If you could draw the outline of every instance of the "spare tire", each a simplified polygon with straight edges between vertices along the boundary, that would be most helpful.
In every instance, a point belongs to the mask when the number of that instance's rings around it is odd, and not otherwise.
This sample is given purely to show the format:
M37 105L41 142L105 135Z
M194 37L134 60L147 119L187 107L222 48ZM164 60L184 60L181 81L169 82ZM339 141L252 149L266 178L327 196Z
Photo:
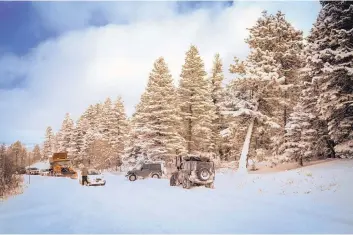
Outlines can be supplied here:
M210 171L206 168L203 168L198 171L198 175L199 179L203 181L207 181L210 177L211 175Z

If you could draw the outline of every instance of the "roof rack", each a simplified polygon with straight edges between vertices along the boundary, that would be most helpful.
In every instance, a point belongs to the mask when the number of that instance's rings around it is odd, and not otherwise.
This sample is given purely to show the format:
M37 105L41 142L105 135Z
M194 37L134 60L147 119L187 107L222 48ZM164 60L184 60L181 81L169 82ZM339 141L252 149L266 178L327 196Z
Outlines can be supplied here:
M210 159L206 157L202 157L190 155L183 158L185 159L183 160L188 161L197 161L206 162L210 162Z

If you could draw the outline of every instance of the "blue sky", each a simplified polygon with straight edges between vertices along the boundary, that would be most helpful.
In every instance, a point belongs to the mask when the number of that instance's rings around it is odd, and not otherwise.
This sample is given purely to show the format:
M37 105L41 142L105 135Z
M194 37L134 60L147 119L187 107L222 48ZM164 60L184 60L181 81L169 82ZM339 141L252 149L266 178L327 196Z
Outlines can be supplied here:
M27 53L29 49L34 47L39 43L51 37L54 37L67 30L79 29L89 25L99 26L103 26L109 23L109 19L105 18L99 11L91 14L89 20L83 24L78 19L61 31L57 31L56 27L52 28L43 21L42 11L64 5L66 3L55 2L57 3L39 2L0 2L0 28L2 33L2 37L0 37L0 53L14 53L20 55ZM193 1L191 2L178 2L177 11L182 14L189 13L198 8L211 8L214 2L205 2ZM87 5L87 3L81 2L73 2L69 4L75 5L75 9ZM61 11L59 10L58 15L63 18L65 17L66 13L64 9ZM231 1L226 1L221 4L226 6L230 6L234 3ZM128 23L123 17L119 23ZM108 5L111 3L107 2L105 3L98 3L102 5ZM123 5L125 2L118 2L117 4ZM138 5L138 1L132 4Z
M0 142L10 143L19 140L29 144L42 142L46 126L51 125L55 131L59 129L64 115L68 111L75 120L89 104L101 101L108 97L115 99L119 94L123 97L127 112L131 115L145 86L153 60L160 56L165 56L173 76L177 81L185 52L190 44L197 44L205 61L206 69L210 69L214 53L219 52L223 58L226 71L234 56L245 57L248 51L244 40L247 34L246 28L251 26L264 9L272 13L281 10L295 27L308 33L320 9L319 1L299 2L167 2L0 2L0 109L3 114L0 121Z

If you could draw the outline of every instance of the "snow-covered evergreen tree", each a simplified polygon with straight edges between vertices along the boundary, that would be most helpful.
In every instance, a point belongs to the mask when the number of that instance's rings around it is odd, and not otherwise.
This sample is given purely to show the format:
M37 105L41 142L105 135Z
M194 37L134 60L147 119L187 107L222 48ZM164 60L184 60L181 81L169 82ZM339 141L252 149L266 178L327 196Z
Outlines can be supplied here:
M285 126L286 120L292 107L296 104L296 98L298 90L296 86L299 82L297 70L301 67L301 50L303 46L303 41L302 32L296 29L285 19L285 15L280 11L273 15L268 15L266 11L264 11L262 17L257 22L255 26L250 29L250 36L246 41L252 50L252 52L249 57L256 63L253 68L253 75L258 75L268 77L268 75L275 75L274 79L281 85L277 95L281 97L281 101L279 104L283 110L281 126ZM275 67L270 68L271 64Z
M43 159L41 154L41 150L39 146L40 145L35 145L35 146L32 152L33 153L31 159L30 158L31 162L35 162ZM46 157L45 160L47 160Z
M60 149L59 142L59 134L60 136L59 131L58 133L54 133L53 136L53 143L54 141L53 146L53 153L59 152L59 147Z
M127 142L128 128L128 122L123 102L121 97L117 97L119 98L116 100L112 110L112 124L110 128L111 134L111 138L109 139L109 143L112 147L113 150L116 155L120 160L123 156L124 152Z
M181 77L178 91L181 110L182 124L182 135L186 141L188 153L206 153L215 151L215 145L213 142L213 122L216 118L215 112L216 110L215 106L212 100L209 83L205 77L206 73L204 68L204 64L200 56L197 47L192 45L186 54L185 63L182 68Z
M240 163L240 168L246 169L247 157L250 148L251 155L261 159L266 156L273 156L278 154L278 149L283 138L283 132L288 114L288 110L294 104L296 89L293 89L298 85L297 72L300 66L300 56L302 45L302 32L294 29L285 19L284 15L280 11L275 15L268 15L265 11L262 17L258 19L257 24L250 29L250 35L246 40L250 48L250 53L246 61L241 62L235 57L235 65L231 65L230 71L239 75L241 80L235 83L233 90L242 89L246 91L242 94L235 92L235 101L228 101L227 107L233 106L233 115L245 120L250 116L251 119L242 151ZM255 133L252 132L255 125Z
M110 98L107 98L101 108L101 114L98 123L99 134L100 132L102 135L102 140L104 140L110 142L110 141L112 137L112 133L111 133L113 125L114 117L115 119L113 112L113 106L112 102Z
M224 79L223 70L223 66L222 61L219 54L217 52L214 59L211 77L210 76L211 94L213 103L215 106L215 114L216 118L213 121L213 140L212 140L215 145L215 152L217 156L217 161L220 154L221 156L222 152L222 142L221 138L220 133L225 127L224 119L222 113L221 115L222 106L224 102L224 89L222 84Z
M332 143L328 135L326 120L320 120L317 108L317 103L319 95L319 90L316 82L311 80L319 71L309 63L307 63L300 73L302 79L300 89L301 91L299 100L297 104L294 108L294 112L290 116L285 128L286 132L284 138L284 142L279 150L281 155L282 160L296 160L303 166L303 160L322 158L335 155L334 154ZM312 49L309 44L306 48L303 58L311 58L312 53Z
M97 126L95 122L96 120L95 115L96 113L94 105L90 105L87 109L83 114L81 118L82 120L83 118L86 119L88 121L91 128Z
M43 149L43 153L42 160L48 159L48 158L52 156L55 151L55 141L53 132L51 127L49 125L46 130L45 139Z
M251 80L241 79L233 79L226 87L223 105L223 112L226 124L226 129L221 131L221 135L223 138L224 146L224 160L231 160L238 159L241 154L242 149L246 132L251 121L256 115L254 111L256 107L256 102L249 87L251 86ZM231 70L232 74L236 72L235 70Z
M353 38L352 34L353 26L353 6L352 2L346 1L321 1L323 7L308 39L308 43L312 50L312 54L308 61L315 69L319 71L313 79L319 86L320 94L317 106L323 120L327 121L329 134L330 138L334 141L334 149L337 156L344 158L352 158L353 154L353 58Z
M137 162L142 160L146 157L147 157L146 153L142 152L144 151L143 146L143 139L141 135L139 135L139 131L143 125L143 124L140 120L139 115L141 104L143 104L144 97L144 93L141 97L140 102L135 108L135 112L132 116L129 121L128 132L127 138L125 142L126 142L123 159L122 158L124 168L127 169L134 166Z
M71 151L74 158L78 163L81 163L87 156L88 142L87 140L89 136L89 121L85 118L81 117L78 121L74 130L73 133L71 144Z
M184 145L182 137L178 133L179 124L178 109L176 104L177 96L176 91L173 85L173 81L166 63L162 57L156 60L152 71L150 74L148 84L146 90L142 96L141 101L137 108L136 113L134 117L132 134L136 136L132 142L134 148L139 147L149 160L162 160L168 163L172 160L176 153L176 151L184 151Z
M61 128L59 132L58 138L59 148L59 152L68 152L69 155L71 155L71 144L73 133L74 127L74 123L72 119L71 118L69 113L67 113L63 122Z

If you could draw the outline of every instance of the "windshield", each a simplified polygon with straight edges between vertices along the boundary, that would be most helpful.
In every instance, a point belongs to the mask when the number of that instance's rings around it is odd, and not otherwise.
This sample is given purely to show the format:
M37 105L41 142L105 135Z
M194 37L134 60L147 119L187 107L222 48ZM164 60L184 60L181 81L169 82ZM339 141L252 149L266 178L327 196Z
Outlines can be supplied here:
M136 170L140 170L142 168L143 164L144 163L139 162L141 163L137 163L133 169Z
M71 162L69 161L59 161L55 163L64 167L68 167L71 166Z
M99 171L91 170L90 170L88 174L91 175L98 175L101 173Z

